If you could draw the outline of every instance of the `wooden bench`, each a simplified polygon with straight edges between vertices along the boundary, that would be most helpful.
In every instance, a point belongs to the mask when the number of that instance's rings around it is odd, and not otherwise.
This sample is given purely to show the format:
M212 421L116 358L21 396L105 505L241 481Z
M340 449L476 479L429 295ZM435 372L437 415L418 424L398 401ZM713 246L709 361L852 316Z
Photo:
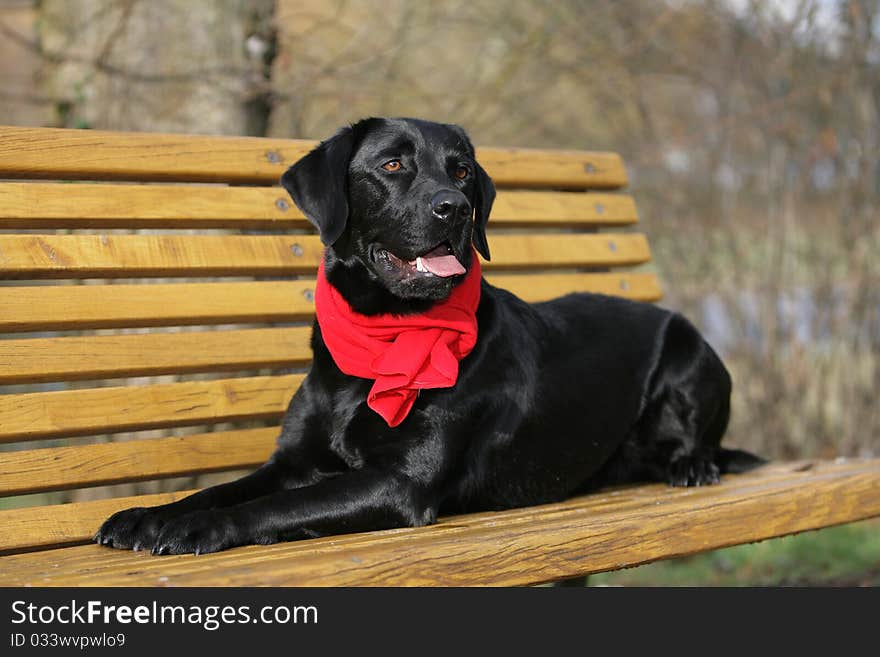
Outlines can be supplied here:
M0 501L0 585L411 585L534 584L608 570L880 515L880 460L780 463L700 489L672 489L658 484L620 488L541 507L444 518L437 525L239 549L208 556L158 557L97 547L89 540L104 518L120 508L169 502L185 491L53 503L62 491L250 468L264 461L272 450L280 418L308 363L313 278L322 245L277 183L282 172L314 144L306 141L182 136L0 127L0 250L0 443L17 444L0 452L0 497L41 496ZM484 267L488 279L534 302L574 290L592 290L644 300L661 298L654 273L620 270L650 261L646 236L628 230L638 220L633 198L617 191L627 183L623 164L616 154L482 148L477 155L500 189L490 225L493 260ZM169 428L165 435L96 442L82 438Z

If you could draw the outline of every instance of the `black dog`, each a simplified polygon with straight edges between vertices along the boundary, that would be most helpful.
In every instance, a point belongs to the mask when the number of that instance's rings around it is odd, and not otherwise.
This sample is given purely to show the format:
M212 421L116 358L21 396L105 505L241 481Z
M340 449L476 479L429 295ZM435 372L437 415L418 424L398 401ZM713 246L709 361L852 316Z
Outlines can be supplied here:
M718 483L720 473L742 471L763 461L745 452L718 447L728 422L731 380L720 359L685 318L654 306L601 295L573 294L533 306L482 280L476 318L480 334L472 351L462 359L455 386L421 390L407 418L393 427L365 404L373 381L343 374L328 349L317 321L313 331L314 365L287 410L277 450L268 463L241 480L207 489L169 505L120 511L102 524L95 541L118 548L150 549L157 554L212 552L246 544L262 544L327 535L433 523L439 513L511 508L555 501L608 484L642 480L664 480L677 487ZM418 315L448 297L475 264L471 244L487 260L490 255L485 229L495 194L493 182L476 161L470 140L459 127L409 119L367 119L337 133L291 167L281 181L327 244L324 266L327 280L358 314ZM434 273L422 264L439 251L456 259L462 268Z

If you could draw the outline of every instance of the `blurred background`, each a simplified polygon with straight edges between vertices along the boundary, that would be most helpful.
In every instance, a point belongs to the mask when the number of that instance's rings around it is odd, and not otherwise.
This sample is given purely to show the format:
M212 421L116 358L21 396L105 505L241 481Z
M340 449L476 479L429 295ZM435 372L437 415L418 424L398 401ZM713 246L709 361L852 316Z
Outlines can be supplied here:
M327 137L339 126L369 115L414 116L463 124L478 145L611 150L622 153L665 291L664 305L686 313L728 362L736 383L729 441L775 459L880 455L880 93L880 0L382 0L0 0L0 124L308 138ZM606 576L605 583L880 583L880 530L875 522L846 528L793 538L689 560L683 567L697 579L674 579L675 563ZM834 574L809 558L820 554ZM783 564L800 564L796 575Z

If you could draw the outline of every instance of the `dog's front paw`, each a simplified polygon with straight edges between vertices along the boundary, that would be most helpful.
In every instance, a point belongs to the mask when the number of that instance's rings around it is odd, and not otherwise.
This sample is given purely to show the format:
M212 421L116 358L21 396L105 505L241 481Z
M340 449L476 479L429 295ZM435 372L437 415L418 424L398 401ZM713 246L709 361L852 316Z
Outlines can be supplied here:
M160 533L152 549L152 554L159 555L194 553L195 555L220 551L246 543L243 533L228 512L221 510L205 510L188 513L167 523Z
M101 545L122 549L131 549L138 550L152 548L159 533L169 518L161 507L135 507L118 512L114 514L104 522L94 537L94 541Z

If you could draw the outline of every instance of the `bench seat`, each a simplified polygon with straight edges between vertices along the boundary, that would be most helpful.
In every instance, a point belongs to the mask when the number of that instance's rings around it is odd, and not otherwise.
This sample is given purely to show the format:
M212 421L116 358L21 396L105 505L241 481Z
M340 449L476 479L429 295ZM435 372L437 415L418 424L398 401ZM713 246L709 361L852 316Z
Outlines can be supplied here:
M213 555L153 557L145 552L113 551L92 544L5 557L0 562L0 586L34 586L415 586L526 585L634 566L659 559L676 557L880 515L880 459L834 462L810 461L769 465L744 475L726 476L718 486L673 489L657 484L619 488L537 507L442 518L436 525L316 539L269 546L248 546ZM109 507L105 504L82 504L75 514L86 520L79 532L100 522ZM58 526L69 538L77 531L57 517Z

